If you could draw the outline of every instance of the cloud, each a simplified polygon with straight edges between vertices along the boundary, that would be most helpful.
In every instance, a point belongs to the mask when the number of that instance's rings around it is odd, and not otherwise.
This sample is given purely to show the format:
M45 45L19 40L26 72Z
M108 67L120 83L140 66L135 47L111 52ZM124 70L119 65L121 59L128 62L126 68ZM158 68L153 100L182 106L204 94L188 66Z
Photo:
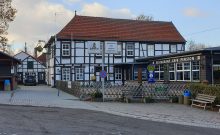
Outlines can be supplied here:
M186 16L191 17L204 17L208 15L208 14L202 11L197 8L187 8L183 10L183 14Z
M47 0L14 0L12 4L16 8L18 12L17 12L15 20L11 23L10 22L8 33L9 44L14 44L15 49L23 47L24 43L27 42L28 47L32 48L37 45L38 40L43 40L47 41L51 36L59 32L74 16L74 11L65 7L65 4L61 2L57 3L55 2L51 2ZM81 10L79 10L79 15L96 16L108 17L121 18L128 18L130 19L135 17L128 8L115 9L111 9L101 4L96 2L92 3L83 3L83 0L65 0L71 2L76 2ZM56 12L56 17L54 16Z
M72 3L82 2L81 1L83 0L65 0Z
M8 32L9 43L13 41L15 45L18 44L24 44L24 42L26 42L31 46L37 45L36 44L38 40L47 40L48 38L56 33L70 21L74 14L71 10L66 9L63 5L55 3L51 3L45 0L21 0L14 0L12 6L16 8L18 12L17 12L15 20L11 23L10 24ZM56 16L56 22L55 19L55 13L57 13Z
M130 10L126 8L116 9L111 9L99 3L95 2L94 3L88 4L88 3L83 5L82 10L79 12L83 15L93 16L106 17L122 18L131 19L135 17Z

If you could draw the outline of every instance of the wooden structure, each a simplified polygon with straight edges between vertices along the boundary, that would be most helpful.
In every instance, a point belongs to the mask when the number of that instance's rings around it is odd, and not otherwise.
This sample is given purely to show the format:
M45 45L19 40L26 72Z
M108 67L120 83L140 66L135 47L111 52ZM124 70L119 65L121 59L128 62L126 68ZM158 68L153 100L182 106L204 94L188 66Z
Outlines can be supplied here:
M212 105L216 98L216 96L214 96L203 94L198 94L195 99L192 99L192 102L191 107L194 106L203 107L204 109L205 110L208 106L212 108Z
M4 90L5 89L4 86L5 80L9 80L11 87L10 85L11 90L14 90L16 88L17 82L16 76L17 72L17 65L20 64L20 61L17 59L9 55L2 52L0 52L0 90Z

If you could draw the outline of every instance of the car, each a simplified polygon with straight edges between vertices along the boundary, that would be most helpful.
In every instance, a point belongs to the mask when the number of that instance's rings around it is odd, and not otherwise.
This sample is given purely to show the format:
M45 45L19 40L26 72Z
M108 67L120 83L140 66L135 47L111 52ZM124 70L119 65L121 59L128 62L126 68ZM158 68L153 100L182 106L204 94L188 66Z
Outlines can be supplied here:
M29 75L28 77L27 75L24 83L25 87L27 85L31 85L36 86L37 82L36 84L36 80L35 76L33 76Z

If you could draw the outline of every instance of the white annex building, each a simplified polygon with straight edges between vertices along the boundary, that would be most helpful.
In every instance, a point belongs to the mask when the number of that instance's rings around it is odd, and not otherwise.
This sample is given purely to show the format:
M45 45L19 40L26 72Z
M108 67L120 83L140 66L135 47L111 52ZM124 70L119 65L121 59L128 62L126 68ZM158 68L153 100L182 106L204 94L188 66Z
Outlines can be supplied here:
M17 68L18 80L19 85L20 84L24 84L24 83L26 76L30 75L34 75L36 79L37 84L46 84L46 67L39 61L36 58L25 52L21 51L21 52L15 55L14 57L22 62L21 63Z
M185 40L177 30L172 22L150 21L143 21L123 19L117 19L98 17L81 16L77 15L55 36L51 37L45 47L47 50L48 83L54 87L56 80L60 80L81 81L90 83L92 81L101 81L100 75L102 59L102 52L98 51L95 53L88 53L96 49L105 50L109 45L117 48L117 54L105 53L104 69L107 73L106 81L114 83L118 82L122 82L125 80L137 80L140 64L135 64L135 60L138 58L155 56L181 52L185 51ZM147 77L146 65L141 68L143 81Z

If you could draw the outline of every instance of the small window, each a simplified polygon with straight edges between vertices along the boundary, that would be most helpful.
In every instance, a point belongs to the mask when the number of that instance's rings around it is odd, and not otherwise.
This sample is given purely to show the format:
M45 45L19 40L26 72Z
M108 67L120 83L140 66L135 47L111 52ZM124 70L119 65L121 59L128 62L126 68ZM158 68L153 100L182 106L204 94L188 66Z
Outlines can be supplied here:
M62 80L69 81L71 80L71 75L70 68L62 68Z
M63 43L62 46L62 56L70 56L70 44L68 43Z
M127 46L127 56L134 56L134 44L132 43L128 43Z
M148 48L148 56L154 56L154 45L148 45L147 48L148 46L147 50Z
M33 61L28 61L27 64L27 69L33 69Z
M115 68L115 80L122 80L122 72L121 68Z
M170 45L170 52L172 53L176 53L177 52L177 48L176 45Z
M122 44L123 46L122 42L118 42L117 45L117 51L118 53L114 55L118 56L117 55L121 56L122 54Z

